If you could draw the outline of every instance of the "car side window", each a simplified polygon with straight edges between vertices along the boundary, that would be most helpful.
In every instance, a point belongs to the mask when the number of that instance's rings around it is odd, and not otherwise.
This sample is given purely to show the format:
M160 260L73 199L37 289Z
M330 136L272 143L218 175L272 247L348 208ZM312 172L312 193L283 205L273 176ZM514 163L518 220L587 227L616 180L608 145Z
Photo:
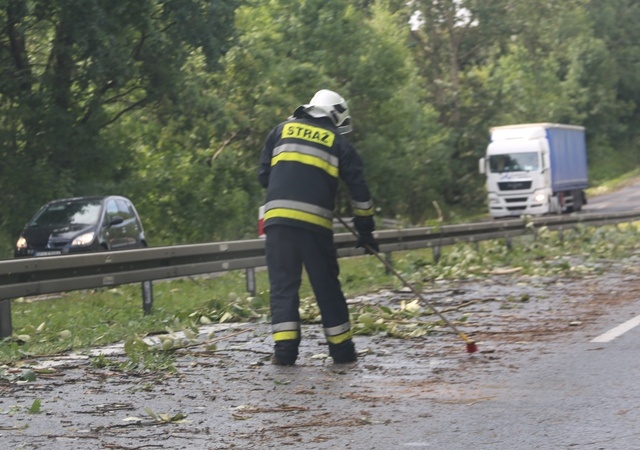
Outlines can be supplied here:
M119 200L116 200L118 210L121 217L125 220L127 220L133 217L133 213L132 212L130 206L126 201L118 199Z
M106 225L110 224L114 217L118 216L119 214L118 208L116 202L113 200L109 200L106 205L105 213L106 215L106 219L105 223Z

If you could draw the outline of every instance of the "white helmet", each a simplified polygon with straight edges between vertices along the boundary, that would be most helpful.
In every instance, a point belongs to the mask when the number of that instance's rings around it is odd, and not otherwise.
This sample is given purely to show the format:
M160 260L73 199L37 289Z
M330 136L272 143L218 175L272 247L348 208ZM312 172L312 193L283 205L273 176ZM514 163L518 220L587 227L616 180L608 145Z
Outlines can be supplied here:
M345 99L335 92L324 89L317 92L308 104L302 106L303 110L309 115L316 118L325 117L329 117L337 128L340 134L345 134L352 131L351 120L348 105Z

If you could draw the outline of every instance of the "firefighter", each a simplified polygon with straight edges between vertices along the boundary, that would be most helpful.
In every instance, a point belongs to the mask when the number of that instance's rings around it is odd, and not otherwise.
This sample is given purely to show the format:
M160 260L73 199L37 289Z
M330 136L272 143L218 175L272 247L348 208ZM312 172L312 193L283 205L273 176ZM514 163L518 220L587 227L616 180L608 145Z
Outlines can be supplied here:
M266 256L270 285L270 302L274 348L272 362L277 365L294 365L298 356L298 349L301 339L301 327L299 311L299 292L303 266L311 283L322 318L322 323L330 354L335 364L356 361L357 355L353 341L348 308L339 279L339 267L333 239L333 212L339 179L348 187L354 217L353 222L359 236L356 246L379 251L372 233L375 229L373 203L364 177L362 160L344 136L352 130L350 113L347 102L336 92L324 89L317 92L309 103L299 106L286 121L276 126L268 135L261 153L258 175L259 181L266 190L264 209L264 230L266 234Z

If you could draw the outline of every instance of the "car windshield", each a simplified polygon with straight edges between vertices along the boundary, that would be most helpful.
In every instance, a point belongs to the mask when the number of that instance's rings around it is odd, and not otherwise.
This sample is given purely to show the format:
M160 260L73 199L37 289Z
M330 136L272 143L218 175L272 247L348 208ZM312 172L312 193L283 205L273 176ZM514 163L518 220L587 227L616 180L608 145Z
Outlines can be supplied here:
M101 205L100 201L72 201L55 203L50 205L45 209L31 222L30 226L47 225L54 225L91 224L98 222Z

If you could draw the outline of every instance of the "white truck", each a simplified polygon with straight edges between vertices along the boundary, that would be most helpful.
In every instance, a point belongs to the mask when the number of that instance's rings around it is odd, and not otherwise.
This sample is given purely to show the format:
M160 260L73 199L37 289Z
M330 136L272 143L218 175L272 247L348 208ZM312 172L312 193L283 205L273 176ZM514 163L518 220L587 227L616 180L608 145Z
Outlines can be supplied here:
M579 211L586 202L585 190L588 186L586 141L584 127L578 126L547 123L534 123L503 126L491 128L491 141L487 148L486 156L479 160L479 173L486 174L489 212L493 218L516 217L524 215L537 215Z

